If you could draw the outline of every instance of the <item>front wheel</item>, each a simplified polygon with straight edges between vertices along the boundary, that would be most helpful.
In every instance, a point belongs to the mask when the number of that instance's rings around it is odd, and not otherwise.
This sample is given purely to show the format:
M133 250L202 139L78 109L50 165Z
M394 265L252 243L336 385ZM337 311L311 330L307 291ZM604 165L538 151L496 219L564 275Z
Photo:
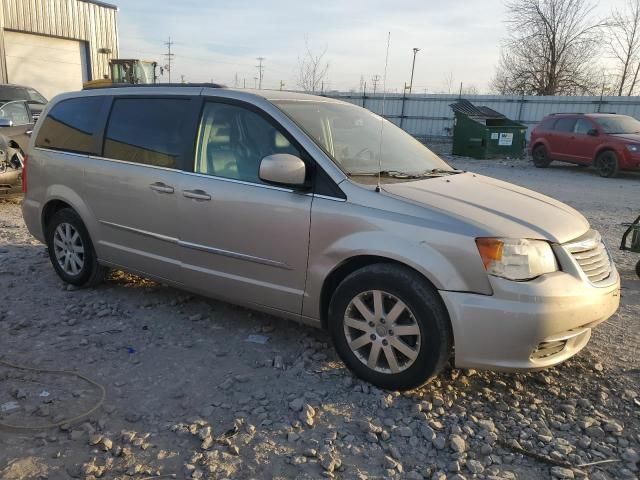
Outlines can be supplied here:
M94 286L104 279L105 268L98 264L96 255L88 231L78 214L70 208L65 208L56 212L46 226L46 238L50 259L53 266L60 278L67 283L81 287L89 287Z
M546 147L543 145L538 145L533 149L532 153L532 157L535 167L540 168L545 168L549 166L552 160L549 157Z
M381 388L393 390L406 390L420 386L439 373L445 365L451 353L452 341L451 325L445 308L436 290L417 273L399 266L388 264L377 264L357 270L340 283L332 297L329 310L329 327L336 350L346 365L359 377Z
M601 177L610 178L614 177L618 174L619 170L619 164L617 156L614 151L605 151L598 156L596 162L596 166L599 173Z

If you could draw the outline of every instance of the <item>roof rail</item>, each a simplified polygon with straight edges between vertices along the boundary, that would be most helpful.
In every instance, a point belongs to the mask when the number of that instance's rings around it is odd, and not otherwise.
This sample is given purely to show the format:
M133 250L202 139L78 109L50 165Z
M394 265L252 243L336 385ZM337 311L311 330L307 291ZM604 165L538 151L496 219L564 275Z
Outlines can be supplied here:
M549 114L552 116L555 115L585 115L585 113L583 112L557 112Z
M212 83L167 83L145 84L114 83L109 85L100 85L92 86L90 85L83 87L83 90L97 89L104 88L118 88L141 87L190 87L213 88L226 88L226 86L222 84Z

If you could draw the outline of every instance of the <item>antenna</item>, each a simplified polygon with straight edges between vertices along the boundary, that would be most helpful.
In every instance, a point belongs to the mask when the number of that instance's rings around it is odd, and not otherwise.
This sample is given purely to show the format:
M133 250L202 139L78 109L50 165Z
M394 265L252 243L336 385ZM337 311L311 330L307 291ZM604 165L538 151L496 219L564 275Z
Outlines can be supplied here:
M381 192L381 183L382 161L382 146L383 138L384 122L384 118L386 98L386 82L388 61L390 42L390 32L388 32L387 45L385 61L385 65L383 79L383 96L381 112L381 118L382 116L380 133L378 165L378 180L376 188L376 192Z

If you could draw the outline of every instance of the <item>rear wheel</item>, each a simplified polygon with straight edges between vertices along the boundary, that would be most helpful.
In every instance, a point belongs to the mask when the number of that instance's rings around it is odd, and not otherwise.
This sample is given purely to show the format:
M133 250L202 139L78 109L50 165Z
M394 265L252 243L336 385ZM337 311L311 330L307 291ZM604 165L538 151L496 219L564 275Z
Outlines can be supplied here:
M601 177L610 178L615 177L619 172L619 164L617 156L614 152L609 150L601 153L597 158L596 163L596 167Z
M448 360L452 346L452 335L449 319L444 306L436 290L417 273L405 268L388 264L379 264L363 268L349 275L338 287L332 297L329 310L329 327L336 350L346 365L359 377L381 388L395 390L404 390L418 387L440 372Z
M94 286L103 280L106 269L98 264L94 248L85 225L75 211L70 208L65 208L56 212L46 226L46 238L50 259L54 268L61 279L67 283L77 286L86 287Z
M549 157L546 147L543 145L538 145L533 149L532 154L533 161L534 165L538 168L545 168L549 166L552 160Z

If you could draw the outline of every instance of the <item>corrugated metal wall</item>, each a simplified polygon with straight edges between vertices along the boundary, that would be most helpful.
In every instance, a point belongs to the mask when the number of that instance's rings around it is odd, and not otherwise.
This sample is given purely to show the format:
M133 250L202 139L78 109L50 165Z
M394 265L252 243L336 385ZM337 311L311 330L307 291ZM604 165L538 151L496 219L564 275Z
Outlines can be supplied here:
M609 112L630 115L640 120L640 97L558 96L525 96L469 95L464 98L479 106L487 106L514 120L517 120L528 126L529 131L546 115L559 112L580 112L584 113ZM407 95L404 102L404 115L402 115L403 94L387 94L384 104L384 116L417 137L445 136L450 134L453 126L453 112L449 105L459 100L458 95L427 95L417 94ZM378 114L382 114L383 98L381 94L363 96L345 93L332 93L324 95L343 100L366 108Z
M118 58L117 9L99 3L77 0L2 0L2 7L0 11L0 80L7 82L7 72L4 51L4 29L23 32L84 41L88 44L91 79L101 78L109 72L108 63L111 58ZM97 51L102 48L107 48L111 50L111 54L102 54Z

